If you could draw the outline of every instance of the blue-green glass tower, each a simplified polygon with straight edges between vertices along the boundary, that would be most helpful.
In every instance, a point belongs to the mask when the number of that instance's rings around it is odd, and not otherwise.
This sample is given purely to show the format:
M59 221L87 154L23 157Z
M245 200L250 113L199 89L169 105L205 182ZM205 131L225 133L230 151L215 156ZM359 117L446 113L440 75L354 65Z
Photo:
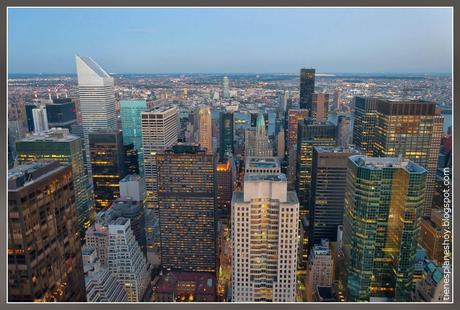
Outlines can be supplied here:
M144 174L143 146L142 143L141 120L141 112L147 111L147 104L145 100L120 100L120 113L122 125L123 137L123 144L126 145L133 143L136 150L138 154L139 170L140 175L143 176Z

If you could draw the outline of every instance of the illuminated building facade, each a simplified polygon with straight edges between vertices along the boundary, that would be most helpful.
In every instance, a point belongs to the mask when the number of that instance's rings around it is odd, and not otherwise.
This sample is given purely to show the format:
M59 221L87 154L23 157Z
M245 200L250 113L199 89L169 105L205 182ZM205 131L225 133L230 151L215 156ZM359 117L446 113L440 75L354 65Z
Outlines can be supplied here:
M301 109L308 109L311 117L313 99L313 95L315 88L315 69L308 69L302 68L300 71L300 100L299 104Z
M85 285L75 200L74 185L71 166L62 166L57 162L37 162L27 165L19 165L8 172L8 302L57 301L65 301L82 302L86 301Z
M377 298L384 298L388 300L401 301L409 300L413 284L413 279L416 261L416 254L422 216L425 192L426 170L412 161L395 157L373 158L361 155L357 155L349 157L349 166L345 196L345 207L343 237L343 246L347 269L347 293L348 301L366 301Z
M141 113L142 125L142 139L144 150L144 173L146 188L146 207L148 208L157 209L157 166L155 162L155 155L159 152L161 152L177 143L178 139L178 124L179 120L177 111L175 107L159 107L150 111Z
M41 160L55 160L62 164L70 164L74 180L73 184L75 193L77 211L81 237L83 238L85 230L89 227L94 219L95 215L93 195L93 191L85 171L83 152L81 140L79 137L69 134L68 129L53 129L37 135L30 135L21 140L17 141L16 146L17 157L20 164Z
M301 205L301 209L300 213L301 217L305 216L309 216L310 204L310 198L312 171L313 151L313 147L318 146L336 146L336 127L332 122L319 123L307 118L303 122L299 123L297 149L296 190Z
M199 111L199 141L198 141L201 147L206 150L207 154L212 154L213 152L212 139L212 123L211 112L210 108L201 108Z
M119 181L126 176L125 165L125 155L121 131L105 131L101 130L89 133L89 140L91 164L92 167L95 203L97 211L107 209L113 201L119 197Z
M230 213L231 207L231 203L233 192L233 180L234 182L232 160L228 159L222 162L218 162L216 165L216 211L218 216L221 217L227 218Z
M325 122L328 120L329 98L329 94L325 93L313 93L312 98L312 106L311 117L318 122Z
M384 100L375 98L355 97L355 118L353 132L353 143L367 155L377 157L385 157L402 156L413 161L427 169L426 194L423 215L428 218L431 213L435 184L437 164L442 133L443 117L436 107L436 103L419 100Z
M216 272L216 251L215 247L216 239L215 206L215 169L213 155L209 155L197 145L189 144L178 144L167 150L162 154L157 154L156 159L158 166L158 196L160 227L162 267L170 270L201 272Z
M307 301L314 301L314 296L317 286L322 286L331 287L333 280L333 275L334 267L332 255L331 250L328 239L322 239L320 243L316 244L312 249L311 254L308 259L307 275L305 284L306 290L306 295Z
M296 148L298 136L298 124L304 120L308 115L308 110L304 109L289 109L287 113L288 125L287 143L288 161L288 168L287 172L288 184L288 189L293 190L295 186L296 174L296 167L297 155Z
M145 100L120 100L120 114L123 133L123 142L125 145L129 144L133 144L138 156L139 173L143 176L144 172L143 150L142 137L142 132L141 113L147 111L147 104Z
M233 252L232 259L232 297L234 302L294 302L296 295L296 273L297 261L299 204L295 192L287 192L287 180L285 174L275 173L245 173L243 192L235 192L232 201L231 223L232 231Z

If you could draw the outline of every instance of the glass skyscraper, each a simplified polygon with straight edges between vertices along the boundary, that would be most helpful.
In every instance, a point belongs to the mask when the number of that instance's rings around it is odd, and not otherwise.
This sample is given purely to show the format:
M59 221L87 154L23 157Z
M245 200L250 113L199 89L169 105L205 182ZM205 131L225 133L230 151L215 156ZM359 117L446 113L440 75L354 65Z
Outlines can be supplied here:
M308 109L310 114L308 115L311 116L312 114L313 95L315 88L315 69L308 69L302 68L300 72L300 109Z
M147 104L145 100L120 100L120 114L122 126L123 134L123 143L126 145L133 143L134 147L137 151L139 166L139 174L144 177L144 157L142 139L142 130L141 113L147 111Z
M343 238L343 247L346 259L347 273L347 293L348 301L369 301L375 298L384 298L390 301L408 301L413 285L413 277L416 261L416 253L422 217L427 171L422 167L409 160L396 157L373 158L362 155L356 155L349 158L346 190Z

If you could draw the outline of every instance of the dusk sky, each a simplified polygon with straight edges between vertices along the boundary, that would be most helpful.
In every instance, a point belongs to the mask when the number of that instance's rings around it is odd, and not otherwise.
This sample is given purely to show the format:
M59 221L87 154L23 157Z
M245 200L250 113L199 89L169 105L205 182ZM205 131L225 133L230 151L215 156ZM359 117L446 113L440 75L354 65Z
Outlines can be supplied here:
M75 54L89 56L111 73L297 73L301 67L315 67L319 73L450 73L452 64L452 17L450 8L406 9L321 9L308 8L252 9L233 8L223 9L184 8L120 9L18 9L10 8L8 16L8 59L9 73L75 73Z

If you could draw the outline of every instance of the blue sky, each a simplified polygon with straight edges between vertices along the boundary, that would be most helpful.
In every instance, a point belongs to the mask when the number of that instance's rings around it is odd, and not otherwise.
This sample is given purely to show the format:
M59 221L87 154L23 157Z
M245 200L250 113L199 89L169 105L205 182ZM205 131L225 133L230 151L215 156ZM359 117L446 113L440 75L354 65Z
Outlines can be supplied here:
M231 8L227 9L186 9L144 9L51 9L47 8L39 9L10 8L8 16L8 64L10 73L75 73L75 54L90 56L110 73L237 73L246 72L269 73L297 73L301 67L312 67L323 73L341 72L410 73L450 72L452 64L452 27L451 10L447 8L403 9L316 9L312 8L252 9Z

